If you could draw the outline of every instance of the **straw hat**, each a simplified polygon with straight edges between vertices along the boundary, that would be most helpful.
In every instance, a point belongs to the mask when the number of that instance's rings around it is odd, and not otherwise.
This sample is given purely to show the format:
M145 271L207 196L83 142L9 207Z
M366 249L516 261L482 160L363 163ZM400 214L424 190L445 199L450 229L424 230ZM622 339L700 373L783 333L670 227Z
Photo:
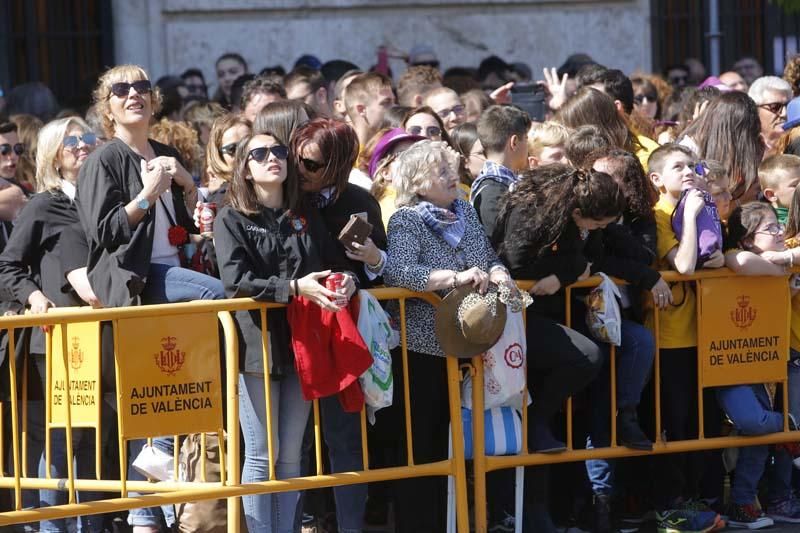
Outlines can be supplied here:
M441 301L436 310L435 325L436 336L442 349L447 356L460 357L471 357L486 351L496 343L504 331L507 315L506 304L500 301L497 286L491 283L488 291L482 296L470 285L461 286L453 290Z

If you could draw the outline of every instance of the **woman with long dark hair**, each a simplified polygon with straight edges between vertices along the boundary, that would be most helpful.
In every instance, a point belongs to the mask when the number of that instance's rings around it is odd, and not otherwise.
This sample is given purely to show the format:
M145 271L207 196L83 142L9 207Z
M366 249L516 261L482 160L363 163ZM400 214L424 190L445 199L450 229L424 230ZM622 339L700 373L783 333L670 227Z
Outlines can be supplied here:
M686 144L695 151L698 157L719 162L725 169L730 179L730 187L734 202L739 205L756 199L758 191L758 167L765 152L765 145L761 135L761 127L757 105L744 93L733 91L721 94L710 102L705 110L682 134L680 144Z
M553 164L527 172L502 204L496 241L499 245L499 254L516 279L537 279L531 291L536 297L528 311L527 334L529 339L537 339L537 349L528 354L529 382L540 400L531 407L532 444L554 451L564 447L550 434L549 423L565 399L592 383L589 392L592 398L592 422L587 447L610 445L608 377L602 376L593 381L599 367L607 367L609 352L607 344L599 345L592 339L583 319L586 309L582 304L573 304L572 329L563 326L565 318L564 287L592 273L601 272L624 279L641 287L666 294L670 290L657 273L633 257L625 257L618 252L630 247L641 248L630 235L618 231L615 223L625 210L625 198L620 187L611 176L602 172L576 170L561 164ZM617 369L617 429L620 443L634 449L651 449L652 444L639 426L636 409L652 365L655 349L652 335L639 324L623 319ZM590 461L587 467L598 502L606 508L613 488L613 470L607 461ZM609 520L607 512L598 521Z
M338 311L337 294L328 290L320 283L330 272L325 265L342 264L318 210L301 206L299 182L288 148L269 133L244 137L237 146L235 168L227 197L229 204L219 211L214 227L220 273L228 295L282 303L301 296L329 311ZM274 462L278 479L300 476L301 445L311 404L304 400L295 370L285 309L268 310L271 369L263 366L261 319L259 311L242 311L235 313L242 345L239 377L241 420L245 445L245 460L242 478L244 483L268 480L270 458L268 454L266 420L265 379L270 379L270 402L275 442L280 444ZM297 492L243 497L248 530L253 533L292 532L298 496ZM351 278L346 275L345 284L348 299L356 288Z

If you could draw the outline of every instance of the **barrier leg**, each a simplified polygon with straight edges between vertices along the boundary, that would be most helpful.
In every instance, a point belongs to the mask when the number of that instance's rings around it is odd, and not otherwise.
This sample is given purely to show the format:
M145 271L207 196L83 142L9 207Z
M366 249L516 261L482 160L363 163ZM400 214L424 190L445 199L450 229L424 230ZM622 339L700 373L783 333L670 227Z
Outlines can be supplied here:
M515 468L515 533L522 533L523 512L524 492L524 467L519 466Z
M485 453L484 378L482 356L472 358L472 363L475 369L472 391L473 398L472 411L474 493L474 527L476 533L484 533L487 529L486 459Z
M238 404L239 399L238 376L238 363L239 359L237 335L232 317L229 312L219 312L218 318L222 326L225 344L227 391L227 462L227 478L223 482L227 485L239 485L241 480L240 459L240 449L239 445L240 435ZM227 502L227 511L228 533L237 533L241 530L240 517L241 501L239 497L228 497ZM220 434L220 443L224 440L225 433Z
M459 533L469 533L469 526L467 500L466 473L465 466L464 447L463 424L461 414L460 387L460 379L457 359L450 357L447 361L448 391L449 405L451 417L451 435L453 446L452 468L455 480L456 521Z

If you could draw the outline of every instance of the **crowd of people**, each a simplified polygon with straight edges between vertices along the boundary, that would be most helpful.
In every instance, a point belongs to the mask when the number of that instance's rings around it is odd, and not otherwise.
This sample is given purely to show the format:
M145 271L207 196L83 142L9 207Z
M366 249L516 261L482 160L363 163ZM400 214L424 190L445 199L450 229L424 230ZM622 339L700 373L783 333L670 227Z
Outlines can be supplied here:
M153 82L142 66L116 65L99 76L88 110L58 109L46 86L33 83L10 90L0 125L0 304L7 315L65 306L113 307L243 297L288 305L268 311L270 358L263 357L261 312L238 311L240 422L244 444L243 483L265 481L270 474L265 377L268 381L277 479L309 475L312 437L305 367L315 361L297 346L315 342L314 327L353 328L343 319L357 290L383 285L445 295L459 288L517 293L516 279L535 280L527 313L527 378L534 400L527 408L530 452L564 452L564 400L575 397L575 441L590 447L610 446L610 347L595 338L586 322L585 290L575 290L572 305L565 305L565 287L600 272L629 282L621 289L621 342L616 354L617 444L641 451L653 449L655 337L659 339L662 438L672 441L697 438L697 315L694 283L664 281L661 271L692 272L726 266L741 275L786 276L800 254L800 57L790 58L783 77L767 76L750 57L718 77L699 74L697 62L671 67L663 74L623 73L577 53L536 81L527 65L488 56L478 68L454 67L442 72L432 49L417 46L395 84L385 59L366 72L348 61L302 56L288 73L274 66L255 74L240 54L226 53L216 61L216 93L212 94L200 68ZM726 525L756 530L779 522L800 523L793 467L800 445L742 447L736 456L710 451L527 469L523 531L548 532L571 520L599 533L615 531L654 511L659 531L713 531ZM417 478L333 488L333 502L323 495L291 492L242 497L249 532L363 532L366 523L384 522L391 506L397 531L438 533L445 530L445 479ZM450 417L445 354L435 330L435 308L420 299L405 306L414 462L419 464L447 458ZM75 430L75 458L66 458L64 431L54 431L50 472L44 459L45 339L39 328L19 332L18 353L4 355L2 394L8 397L8 360L27 361L28 477L66 478L66 462L75 460L78 478L95 477L93 440L88 430ZM705 436L781 432L785 422L774 387L758 384L705 389ZM322 431L331 473L363 470L359 390L343 388L320 399ZM367 429L371 467L405 465L403 367L399 351L394 358L394 400ZM105 460L105 478L125 467L131 480L172 480L173 438L132 443L128 466ZM489 475L489 532L513 531L513 478L504 470ZM793 300L788 368L791 429L800 415L800 298ZM116 445L112 330L103 325L104 443ZM126 523L137 533L162 531L180 520L172 506L130 510ZM54 490L24 491L27 508L66 503L66 493ZM370 235L359 242L340 242L339 235L355 214L370 223ZM122 527L105 515L77 519L83 532ZM30 531L67 532L68 520L25 525ZM216 204L213 228L198 229L209 203ZM732 480L727 498L723 486L728 472ZM81 502L102 497L82 491Z

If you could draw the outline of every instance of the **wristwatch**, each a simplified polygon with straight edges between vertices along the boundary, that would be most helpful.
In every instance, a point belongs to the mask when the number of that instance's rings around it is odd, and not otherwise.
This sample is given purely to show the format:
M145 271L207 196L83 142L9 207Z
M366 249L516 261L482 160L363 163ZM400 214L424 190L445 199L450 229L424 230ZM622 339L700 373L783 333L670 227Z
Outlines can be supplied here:
M145 196L141 195L140 195L136 197L136 206L140 209L144 211L148 210L150 206L150 202Z

